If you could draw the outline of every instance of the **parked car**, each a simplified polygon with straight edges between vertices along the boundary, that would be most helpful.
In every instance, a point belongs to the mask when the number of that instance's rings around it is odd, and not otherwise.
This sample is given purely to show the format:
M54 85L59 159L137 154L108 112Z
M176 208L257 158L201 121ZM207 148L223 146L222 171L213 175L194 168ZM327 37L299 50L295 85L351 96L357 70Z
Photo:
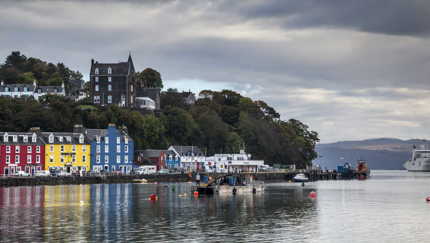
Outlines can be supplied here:
M35 176L50 176L51 174L49 171L45 170L39 170L41 171L36 171L35 174Z
M141 166L135 170L136 174L141 175L152 174L156 173L156 166Z
M15 175L20 176L30 176L30 174L24 171L17 171Z
M72 174L68 172L64 171L59 171L57 174L57 176L71 176Z

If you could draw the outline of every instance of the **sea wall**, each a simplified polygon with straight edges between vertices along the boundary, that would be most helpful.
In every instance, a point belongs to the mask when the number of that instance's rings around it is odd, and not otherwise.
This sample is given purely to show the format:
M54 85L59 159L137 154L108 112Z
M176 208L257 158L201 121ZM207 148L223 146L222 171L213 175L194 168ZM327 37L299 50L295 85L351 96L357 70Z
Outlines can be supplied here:
M149 182L183 182L192 181L194 177L194 174L153 174L151 175L102 175L80 176L45 177L0 177L0 187L11 186L24 186L47 185L74 184L94 184L107 183L105 184L114 183L129 183L134 182L139 179L145 179ZM256 179L262 181L290 181L298 172L284 172L272 173L268 172L266 173L253 173ZM333 180L338 179L337 173L333 172L304 172L312 181L321 180ZM221 176L224 174L209 174L214 177Z

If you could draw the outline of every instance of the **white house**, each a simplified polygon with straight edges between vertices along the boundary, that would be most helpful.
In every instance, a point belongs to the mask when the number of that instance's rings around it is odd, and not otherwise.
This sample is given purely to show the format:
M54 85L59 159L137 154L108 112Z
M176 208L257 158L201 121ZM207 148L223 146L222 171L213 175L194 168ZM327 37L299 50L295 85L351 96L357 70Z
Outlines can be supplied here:
M249 172L257 172L260 167L264 166L264 160L251 160L251 154L246 154L244 150L241 150L239 154L216 154L210 157L206 157L204 166L206 171L222 173L228 173Z
M0 96L8 96L13 98L32 97L36 100L39 100L40 97L47 94L65 96L65 92L64 83L60 86L37 86L35 81L31 84L5 84L2 80L0 83Z

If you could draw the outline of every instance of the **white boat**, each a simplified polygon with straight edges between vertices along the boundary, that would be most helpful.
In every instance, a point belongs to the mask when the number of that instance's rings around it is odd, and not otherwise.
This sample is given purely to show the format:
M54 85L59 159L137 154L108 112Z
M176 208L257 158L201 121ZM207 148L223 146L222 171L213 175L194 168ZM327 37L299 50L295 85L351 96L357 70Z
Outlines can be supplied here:
M426 149L415 149L414 147L412 154L412 158L404 163L404 165L403 165L408 171L425 172L425 171L430 172L430 150Z
M301 173L298 174L293 177L293 180L296 182L305 182L309 181L309 177L308 179L305 174Z
M211 179L206 183L200 183L197 185L192 187L192 191L197 191L201 194L213 194L217 193L221 195L226 195L230 194L231 195L251 193L256 193L264 191L264 183L259 181L255 181L252 175L242 174L237 174L233 175L227 175L221 176L217 178Z

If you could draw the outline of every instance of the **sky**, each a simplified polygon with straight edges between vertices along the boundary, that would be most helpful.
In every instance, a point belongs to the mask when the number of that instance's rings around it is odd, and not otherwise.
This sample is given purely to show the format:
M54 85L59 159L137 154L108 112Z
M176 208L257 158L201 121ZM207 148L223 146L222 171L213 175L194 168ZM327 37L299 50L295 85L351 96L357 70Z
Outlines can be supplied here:
M3 59L13 51L18 50L28 57L33 56L51 62L62 62L72 69L81 71L87 80L92 57L99 62L112 62L125 61L131 51L136 69L154 68L161 73L165 87L197 92L204 89L222 90L230 89L257 100L264 100L281 114L281 120L298 119L319 133L322 143L383 137L407 139L414 138L429 138L430 132L430 0L388 0L384 1L366 0L249 0L245 1L227 0L150 0L146 1L130 0L117 1L109 0L46 1L2 0L0 10L0 55Z

